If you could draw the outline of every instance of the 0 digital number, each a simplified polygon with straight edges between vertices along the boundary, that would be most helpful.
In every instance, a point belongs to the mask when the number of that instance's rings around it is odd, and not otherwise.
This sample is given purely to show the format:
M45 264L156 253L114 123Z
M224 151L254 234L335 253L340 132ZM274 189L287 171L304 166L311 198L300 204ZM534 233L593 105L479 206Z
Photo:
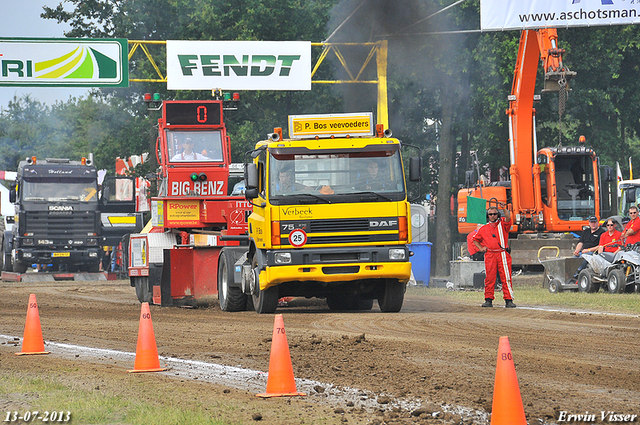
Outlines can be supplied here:
M3 422L12 422L21 421L26 422L35 421L39 421L47 423L50 422L69 422L71 419L71 411L51 411L53 412L45 411L42 412L38 411L27 411L22 414L17 411L7 411L6 416Z

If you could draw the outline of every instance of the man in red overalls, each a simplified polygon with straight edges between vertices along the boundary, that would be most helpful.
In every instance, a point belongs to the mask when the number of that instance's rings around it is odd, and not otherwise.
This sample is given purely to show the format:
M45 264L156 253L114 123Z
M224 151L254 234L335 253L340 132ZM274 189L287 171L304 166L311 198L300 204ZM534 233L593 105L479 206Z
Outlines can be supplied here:
M504 218L501 218L497 207L489 207L487 211L488 223L481 227L473 238L473 242L480 252L485 252L485 270L486 274L485 283L485 302L481 307L493 307L494 289L497 273L502 281L503 296L506 308L515 308L516 306L513 300L513 292L511 276L511 271L512 259L508 251L508 235L511 224L511 215L509 210L505 208L505 204L501 203L499 204L503 209Z

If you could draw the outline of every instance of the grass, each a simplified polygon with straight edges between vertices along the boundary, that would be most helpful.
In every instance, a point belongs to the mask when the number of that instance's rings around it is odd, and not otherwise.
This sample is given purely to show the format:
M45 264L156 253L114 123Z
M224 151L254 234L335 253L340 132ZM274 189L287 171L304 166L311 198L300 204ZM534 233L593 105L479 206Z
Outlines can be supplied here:
M7 410L17 410L21 416L25 411L54 412L71 412L71 422L64 421L60 423L89 424L137 424L144 425L153 424L158 425L199 424L217 425L234 424L240 422L219 419L224 410L228 412L224 416L233 416L230 412L231 408L218 404L214 406L208 405L208 410L191 396L191 406L178 405L180 403L159 403L160 398L156 393L157 388L150 387L140 388L139 396L123 395L115 394L114 387L106 390L82 388L86 385L75 383L61 376L49 375L42 377L35 377L22 373L6 371L0 371L0 399L11 400L14 407Z
M567 291L553 294L541 286L523 285L514 284L514 291L516 304L526 306L545 306L563 308L569 308L582 310L610 312L640 315L640 294L629 293L619 294L611 294L601 290L596 293L583 293L575 291ZM421 286L408 287L407 293L418 296L432 296L449 298L463 303L478 304L484 301L483 290L464 290L450 291L443 288L432 288ZM496 293L496 302L502 300L501 294Z

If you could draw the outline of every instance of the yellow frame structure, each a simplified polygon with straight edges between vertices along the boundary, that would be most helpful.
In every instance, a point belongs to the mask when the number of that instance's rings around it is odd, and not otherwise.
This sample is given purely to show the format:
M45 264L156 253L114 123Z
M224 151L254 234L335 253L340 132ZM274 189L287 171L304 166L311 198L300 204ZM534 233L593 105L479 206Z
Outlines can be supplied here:
M377 124L383 124L384 128L388 128L387 69L387 60L388 44L386 39L378 42L364 43L310 43L314 47L321 47L322 51L311 71L312 84L377 84ZM158 78L149 79L128 78L132 82L152 82L167 83L167 77L160 69L148 48L149 45L166 45L166 41L128 40L129 47L128 59L130 60L139 48L149 61L156 72ZM335 55L349 77L345 80L313 80L318 68L325 63L325 59L332 53ZM340 48L359 46L370 49L365 61L355 73L350 69ZM375 55L376 61L377 79L371 80L364 80L360 78Z

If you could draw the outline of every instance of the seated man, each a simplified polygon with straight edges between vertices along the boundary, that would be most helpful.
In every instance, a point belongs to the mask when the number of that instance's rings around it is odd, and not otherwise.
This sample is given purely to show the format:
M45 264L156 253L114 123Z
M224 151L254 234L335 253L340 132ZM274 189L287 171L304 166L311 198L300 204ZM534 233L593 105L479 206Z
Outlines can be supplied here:
M295 182L293 168L289 166L286 166L280 170L278 174L278 179L275 185L275 192L279 194L286 193L290 193L298 191L307 189L307 187L299 183Z
M186 161L202 160L206 160L211 159L203 155L193 151L194 143L191 138L186 138L182 145L184 150L180 153L177 154L172 157L171 161Z
M598 250L601 235L606 231L599 225L598 220L594 215L589 218L589 227L582 232L574 251L574 256L579 257L583 255L590 255L594 253ZM579 273L588 266L588 262L584 260L577 270L573 277L577 278Z
M390 185L384 181L379 171L379 166L378 161L374 160L370 160L367 165L366 171L358 180L355 185L355 188L359 190L381 190L385 189Z

